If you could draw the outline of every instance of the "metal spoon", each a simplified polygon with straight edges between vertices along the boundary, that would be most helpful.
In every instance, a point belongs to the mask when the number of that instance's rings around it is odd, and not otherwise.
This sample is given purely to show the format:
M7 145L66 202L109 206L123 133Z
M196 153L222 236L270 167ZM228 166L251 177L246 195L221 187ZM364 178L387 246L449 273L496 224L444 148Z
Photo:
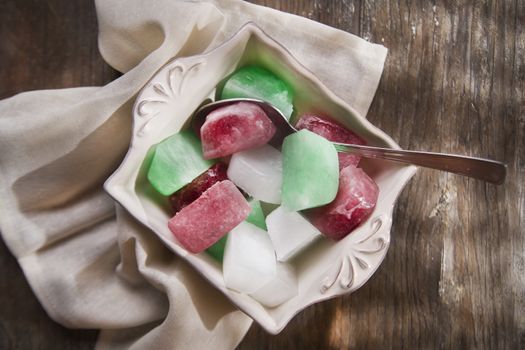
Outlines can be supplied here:
M446 171L486 181L495 184L502 184L506 176L506 165L502 162L486 159L459 155L407 150L400 150L387 148L350 144L334 143L333 143L338 152L352 153L369 158L378 158L430 168ZM240 102L248 102L257 104L265 111L268 116L277 127L277 131L271 142L274 145L280 146L285 137L297 131L288 121L282 113L272 105L261 100L246 98L234 98L208 103L200 107L194 114L193 122L201 126L207 115L215 109L235 103Z

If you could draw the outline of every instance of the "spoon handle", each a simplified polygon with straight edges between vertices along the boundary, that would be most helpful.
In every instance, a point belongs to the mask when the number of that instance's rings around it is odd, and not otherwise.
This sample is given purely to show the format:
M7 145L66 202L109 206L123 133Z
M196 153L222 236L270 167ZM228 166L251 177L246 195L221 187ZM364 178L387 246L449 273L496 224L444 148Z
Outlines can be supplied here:
M506 165L500 162L487 159L457 155L429 152L403 150L357 145L334 143L334 145L339 152L351 153L370 158L380 158L398 162L411 164L450 172L482 180L495 184L502 184L506 176Z

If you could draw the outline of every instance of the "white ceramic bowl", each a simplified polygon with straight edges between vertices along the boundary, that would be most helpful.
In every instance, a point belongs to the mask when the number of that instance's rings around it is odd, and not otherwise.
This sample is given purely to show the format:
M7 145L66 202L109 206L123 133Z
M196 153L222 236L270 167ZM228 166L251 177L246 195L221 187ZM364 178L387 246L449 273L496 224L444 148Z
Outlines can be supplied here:
M127 155L120 167L105 183L106 191L137 219L152 230L171 250L185 259L238 307L251 317L269 332L275 334L281 331L295 314L311 304L353 291L362 286L371 276L383 260L389 245L393 206L400 192L417 168L379 160L363 159L361 165L379 186L380 192L376 207L371 217L350 235L336 243L326 239L318 240L313 246L293 260L298 276L298 296L274 308L266 308L249 296L227 289L224 284L221 265L204 253L194 255L188 252L177 243L167 225L170 214L166 200L157 195L145 178L146 167L143 163L150 147L183 128L195 109L206 99L214 94L216 85L238 67L250 63L265 66L293 86L295 91L295 107L298 112L315 110L331 116L358 133L372 145L400 148L393 140L358 114L342 100L329 91L313 74L304 67L282 46L268 36L254 24L247 24L235 36L209 53L176 59L170 62L157 73L139 94L133 110L134 120L132 141Z

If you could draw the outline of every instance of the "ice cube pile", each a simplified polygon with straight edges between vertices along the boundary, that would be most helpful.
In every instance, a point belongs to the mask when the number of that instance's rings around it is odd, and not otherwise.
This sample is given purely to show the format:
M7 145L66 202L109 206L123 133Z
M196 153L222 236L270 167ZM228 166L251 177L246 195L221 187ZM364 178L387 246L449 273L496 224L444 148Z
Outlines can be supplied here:
M327 117L309 113L298 117L296 125L300 131L285 138L280 150L268 144L277 129L259 105L248 102L240 102L218 108L209 114L203 124L194 130L185 130L175 134L154 146L147 177L153 188L168 198L173 215L167 224L179 244L193 254L205 252L222 265L225 286L234 291L247 294L267 307L276 307L297 295L298 288L293 259L316 240L325 237L335 240L341 240L368 218L375 206L379 191L377 185L358 165L360 160L357 156L338 153L330 141L363 144L367 144L361 137ZM289 119L294 115L293 89L282 79L263 67L245 65L225 80L217 97L221 99L243 97L262 99L280 109Z

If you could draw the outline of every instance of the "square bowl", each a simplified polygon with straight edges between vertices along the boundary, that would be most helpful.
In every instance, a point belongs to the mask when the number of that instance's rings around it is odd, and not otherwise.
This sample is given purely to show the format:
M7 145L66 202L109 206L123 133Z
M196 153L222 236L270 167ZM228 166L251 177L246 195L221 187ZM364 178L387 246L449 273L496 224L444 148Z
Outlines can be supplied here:
M278 334L295 314L310 305L330 298L351 292L361 287L377 269L384 258L389 246L393 207L399 194L416 170L414 166L402 165L387 161L362 158L360 165L377 184L380 190L376 206L371 216L347 237L338 242L321 239L291 261L297 271L298 293L295 297L274 308L265 307L249 296L226 288L223 278L222 266L205 253L191 254L178 243L168 228L167 223L171 216L167 200L155 192L146 178L148 159L151 147L187 126L193 113L203 102L215 94L216 87L222 80L241 66L253 64L267 68L293 87L295 115L299 115L303 112L316 112L322 115L329 115L367 140L370 145L400 149L398 145L387 135L370 123L329 90L309 71L303 66L281 45L271 38L253 23L248 23L230 39L206 54L174 59L159 70L140 92L133 109L133 134L129 150L122 164L104 184L106 191L138 220L153 231L168 248L186 260L240 309L251 317L270 333Z

